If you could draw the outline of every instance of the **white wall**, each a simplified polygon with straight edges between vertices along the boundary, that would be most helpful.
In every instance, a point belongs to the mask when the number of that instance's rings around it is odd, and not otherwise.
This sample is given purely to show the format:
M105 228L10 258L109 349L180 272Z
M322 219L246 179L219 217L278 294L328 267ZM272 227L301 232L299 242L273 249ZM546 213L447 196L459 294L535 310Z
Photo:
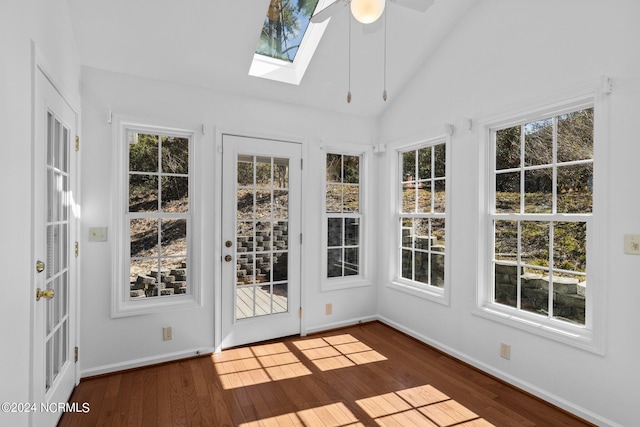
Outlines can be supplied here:
M83 207L81 241L83 255L81 309L81 369L84 376L121 369L143 363L190 354L199 349L211 348L214 344L213 278L219 279L219 262L214 255L221 253L219 233L214 228L216 212L213 197L208 198L202 241L207 280L203 280L204 300L200 308L112 319L110 315L110 290L114 278L111 269L112 246L117 238L111 232L107 243L88 242L88 226L113 226L111 215L112 133L114 129L107 122L107 112L143 118L155 124L199 129L204 122L207 131L204 137L203 176L197 178L213 196L222 172L216 169L219 153L214 149L215 127L225 132L306 140L305 170L308 179L304 184L303 231L305 236L303 250L304 325L309 331L356 321L376 314L377 299L375 286L330 292L320 292L321 264L320 242L322 186L320 180L324 176L321 144L359 143L369 145L375 138L373 121L264 100L243 98L200 88L178 85L83 67L82 79L83 139L81 151L83 164L82 185ZM162 341L161 327L171 325L174 330L174 340ZM333 303L333 315L325 316L325 303Z
M48 62L51 72L57 76L65 94L72 99L79 99L79 62L64 0L5 0L0 3L0 99L0 127L2 131L2 174L4 182L0 189L0 198L3 202L0 217L0 268L3 273L2 297L0 301L0 321L4 326L0 356L0 402L28 402L31 373L30 354L31 332L31 304L34 293L31 274L33 270L31 224L31 158L32 154L31 137L31 41L33 40ZM0 425L28 425L28 414L0 414Z
M387 267L392 248L379 252L379 308L381 316L397 326L503 378L507 379L600 425L639 425L637 385L640 381L637 356L640 351L637 328L640 323L638 284L640 276L640 257L623 254L623 234L640 233L637 163L640 153L637 129L637 115L640 102L640 58L638 54L640 3L629 1L540 0L536 1L491 0L479 2L461 21L438 51L422 68L405 91L399 95L381 121L380 142L386 143L419 137L430 137L443 134L443 123L461 124L462 117L478 120L499 112L506 112L510 106L534 101L594 81L604 74L615 78L614 92L610 95L609 171L608 192L609 222L595 225L607 228L606 248L608 269L606 281L606 354L602 357L472 315L476 302L478 213L479 138L477 126L469 132L458 126L451 148L452 174L449 189L451 198L448 246L451 250L451 305L446 307L413 297L385 286L392 274ZM386 241L396 231L390 227L392 208L382 203L380 241ZM384 191L381 197L389 196L391 175L380 173L378 183ZM499 358L499 342L511 343L512 347L511 361ZM378 170L389 169L394 156L389 153L378 161Z

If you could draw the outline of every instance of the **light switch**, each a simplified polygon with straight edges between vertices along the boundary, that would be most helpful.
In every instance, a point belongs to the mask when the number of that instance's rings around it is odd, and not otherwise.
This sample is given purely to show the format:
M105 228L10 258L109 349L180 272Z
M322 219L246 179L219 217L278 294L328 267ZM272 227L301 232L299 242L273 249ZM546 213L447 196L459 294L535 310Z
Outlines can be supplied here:
M89 230L89 241L94 242L106 242L107 240L107 227L90 227Z
M636 255L640 255L640 235L624 235L624 252L627 254Z

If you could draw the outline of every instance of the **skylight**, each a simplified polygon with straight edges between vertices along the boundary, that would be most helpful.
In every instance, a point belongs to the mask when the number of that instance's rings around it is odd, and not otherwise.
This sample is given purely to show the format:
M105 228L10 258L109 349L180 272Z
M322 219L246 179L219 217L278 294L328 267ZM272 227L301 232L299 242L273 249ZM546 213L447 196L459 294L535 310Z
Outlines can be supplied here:
M309 23L310 19L316 10L320 10L327 6L333 0L271 0L268 9L249 73L250 75L279 81L292 84L299 84L322 36L328 21L317 24Z

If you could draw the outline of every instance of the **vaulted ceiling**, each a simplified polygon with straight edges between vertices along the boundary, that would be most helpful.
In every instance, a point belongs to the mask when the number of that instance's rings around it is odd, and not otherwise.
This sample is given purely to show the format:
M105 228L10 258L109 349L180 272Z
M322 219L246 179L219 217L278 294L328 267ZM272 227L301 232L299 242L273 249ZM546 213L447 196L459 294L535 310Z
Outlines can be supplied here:
M345 102L348 86L348 27L349 9L345 8L331 19L300 86L249 76L248 72L270 0L67 0L82 65L116 72L202 87L282 102L368 117L377 117L389 106L421 66L425 64L462 17L478 0L438 0L425 14L392 4L387 4L387 78L388 102L382 100L384 36L382 29L369 35L363 32L362 25L352 20L351 77L352 103Z

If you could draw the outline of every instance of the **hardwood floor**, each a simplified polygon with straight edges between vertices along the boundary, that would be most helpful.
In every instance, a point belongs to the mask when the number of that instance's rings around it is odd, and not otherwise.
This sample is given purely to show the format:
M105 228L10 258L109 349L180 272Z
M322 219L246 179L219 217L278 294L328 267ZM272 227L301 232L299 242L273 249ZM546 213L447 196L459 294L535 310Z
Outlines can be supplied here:
M227 350L221 353L82 380L69 402L90 403L89 413L64 413L59 426L386 426L579 426L592 425L468 366L379 322L374 322L304 337L296 337Z

